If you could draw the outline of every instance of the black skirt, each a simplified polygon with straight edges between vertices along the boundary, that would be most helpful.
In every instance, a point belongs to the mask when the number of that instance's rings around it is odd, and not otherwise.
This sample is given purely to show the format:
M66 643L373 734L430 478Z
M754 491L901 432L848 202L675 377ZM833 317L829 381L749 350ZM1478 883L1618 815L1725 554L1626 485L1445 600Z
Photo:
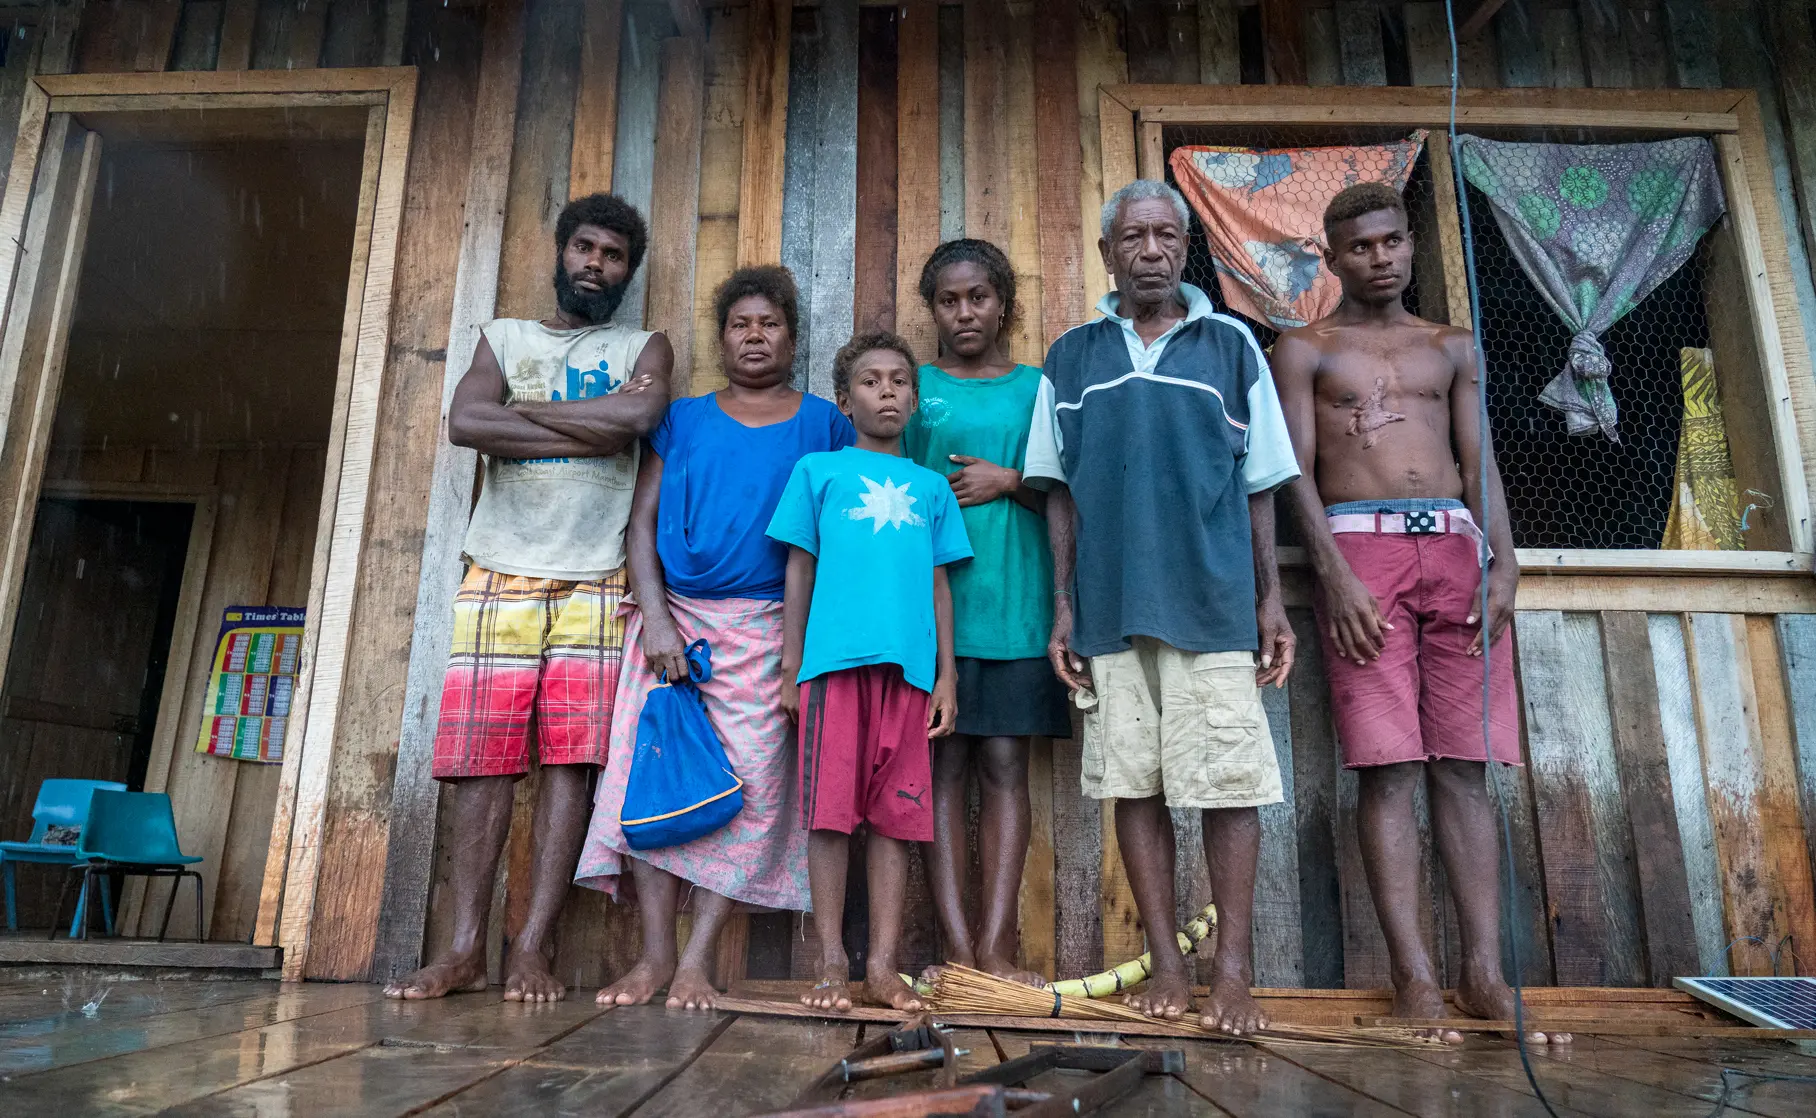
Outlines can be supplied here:
M984 737L992 736L1069 738L1072 734L1067 691L1045 658L994 660L961 657L957 659L957 734Z

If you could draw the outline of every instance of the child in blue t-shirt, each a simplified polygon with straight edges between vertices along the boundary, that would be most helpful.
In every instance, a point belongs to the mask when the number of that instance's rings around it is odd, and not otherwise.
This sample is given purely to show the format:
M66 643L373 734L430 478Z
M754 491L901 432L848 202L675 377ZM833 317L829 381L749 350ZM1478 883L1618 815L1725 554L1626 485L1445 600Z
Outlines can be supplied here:
M878 1003L909 1011L922 1005L896 972L909 843L932 841L931 739L952 733L957 716L952 610L945 565L973 555L955 499L945 478L900 456L900 435L919 405L916 361L907 344L891 333L853 337L834 359L837 404L857 428L857 445L800 458L785 487L767 534L790 546L785 589L782 705L799 724L802 821L809 830L809 883L822 951L820 981L801 1001L812 1008L845 1010L853 1004L841 931L850 835L863 823L870 827L867 857L870 938L865 993Z

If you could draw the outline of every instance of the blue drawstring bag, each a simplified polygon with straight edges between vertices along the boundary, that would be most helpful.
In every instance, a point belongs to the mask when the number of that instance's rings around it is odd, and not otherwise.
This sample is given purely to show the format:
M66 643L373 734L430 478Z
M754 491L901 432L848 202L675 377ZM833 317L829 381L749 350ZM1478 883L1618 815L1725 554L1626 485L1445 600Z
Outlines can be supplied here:
M621 815L621 827L629 846L636 851L680 845L723 828L741 809L743 783L731 766L696 685L711 679L711 651L709 642L701 638L686 649L690 679L669 683L664 672L662 685L652 689L642 709Z

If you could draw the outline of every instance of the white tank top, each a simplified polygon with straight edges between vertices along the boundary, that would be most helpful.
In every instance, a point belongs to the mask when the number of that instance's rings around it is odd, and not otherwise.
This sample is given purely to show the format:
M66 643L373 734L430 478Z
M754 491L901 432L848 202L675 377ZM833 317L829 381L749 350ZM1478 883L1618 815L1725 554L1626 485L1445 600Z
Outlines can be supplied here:
M465 537L464 556L473 564L505 574L574 581L599 579L623 565L625 536L638 462L638 445L615 456L535 459L486 458L483 486ZM506 402L580 400L611 394L625 384L651 333L615 323L577 329L552 329L535 320L500 319L487 324L482 331L497 358L507 384Z

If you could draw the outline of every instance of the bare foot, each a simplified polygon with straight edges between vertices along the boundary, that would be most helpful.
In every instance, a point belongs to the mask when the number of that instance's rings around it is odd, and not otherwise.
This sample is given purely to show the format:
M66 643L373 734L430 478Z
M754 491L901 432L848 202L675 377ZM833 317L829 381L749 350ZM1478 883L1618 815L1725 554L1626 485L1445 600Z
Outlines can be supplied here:
M1252 1035L1267 1027L1269 1021L1253 998L1242 975L1226 975L1213 980L1201 1017L1201 1023L1204 1028L1235 1036Z
M1466 967L1463 979L1455 994L1456 1007L1469 1016L1487 1020L1513 1020L1515 1016L1515 999L1512 989L1498 977L1485 978L1472 974ZM1573 1041L1572 1033L1529 1031L1525 1038L1528 1044L1567 1044Z
M1038 973L1015 967L1012 959L988 955L980 955L978 968L992 975L1039 989L1046 988L1046 979Z
M1151 976L1143 990L1126 996L1123 1003L1150 1017L1172 1020L1180 1018L1191 1005L1191 986L1183 973L1156 973Z
M1449 1016L1444 1002L1442 992L1434 982L1427 980L1410 980L1396 984L1391 1016L1404 1019L1433 1020ZM1421 1031L1422 1035L1453 1045L1464 1044L1464 1035L1456 1029L1436 1029Z
M901 1011L917 1011L924 1008L924 1003L891 967L871 966L864 987L865 994L873 1002Z
M701 1009L713 1009L718 993L705 973L696 968L685 967L676 971L669 985L669 995L665 1003L668 1008Z
M415 1000L438 998L452 992L483 992L487 987L486 967L482 956L466 958L459 957L434 962L387 984L384 989L384 997Z
M505 962L505 991L503 997L505 1001L538 1002L554 1002L564 999L566 990L564 984L554 977L549 968L549 961L535 950L513 950L507 956Z
M600 991L596 999L596 1004L626 1006L646 1004L663 987L669 984L675 972L674 963L644 956L630 971L615 982Z
M842 1012L851 1009L852 999L850 992L847 963L828 963L823 966L820 981L800 998L801 1003L809 1008Z

